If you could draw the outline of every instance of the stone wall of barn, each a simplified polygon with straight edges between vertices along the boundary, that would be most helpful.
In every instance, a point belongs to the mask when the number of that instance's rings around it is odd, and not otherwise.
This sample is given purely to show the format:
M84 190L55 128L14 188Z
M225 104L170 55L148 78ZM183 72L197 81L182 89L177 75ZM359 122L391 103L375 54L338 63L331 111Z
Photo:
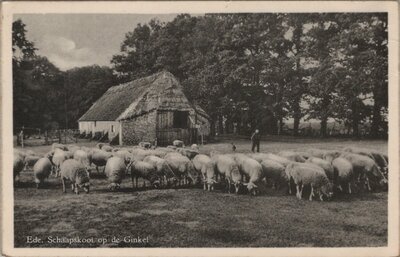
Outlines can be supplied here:
M121 121L121 138L120 143L123 145L136 145L140 142L144 141L153 143L156 139L156 110L149 113L144 115L143 115L131 120Z

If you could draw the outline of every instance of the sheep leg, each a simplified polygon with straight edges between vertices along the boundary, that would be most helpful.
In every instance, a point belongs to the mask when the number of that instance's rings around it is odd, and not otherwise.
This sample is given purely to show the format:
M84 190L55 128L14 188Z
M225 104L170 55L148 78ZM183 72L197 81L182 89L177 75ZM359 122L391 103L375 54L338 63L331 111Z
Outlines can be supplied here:
M99 170L97 164L96 166L96 170L99 175Z
M296 197L299 199L301 199L300 194L299 184L298 186L296 183Z
M311 192L309 197L309 201L312 201L312 199L314 195L314 190L312 185L311 188Z
M135 176L135 180L136 182L135 185L136 183L136 188L138 188L138 176Z
M228 192L230 195L231 191L231 184L229 179L228 181Z
M131 176L132 186L133 189L134 187L134 176Z
M63 177L62 179L63 193L66 193L65 183L65 179Z
M368 191L369 191L373 190L371 189L368 177L366 177L366 183Z
M75 193L78 194L79 194L79 191L78 184L75 184Z
M351 190L351 184L352 183L348 182L348 193L351 194L352 193Z
M74 183L71 183L71 189L73 193L75 191L75 187Z

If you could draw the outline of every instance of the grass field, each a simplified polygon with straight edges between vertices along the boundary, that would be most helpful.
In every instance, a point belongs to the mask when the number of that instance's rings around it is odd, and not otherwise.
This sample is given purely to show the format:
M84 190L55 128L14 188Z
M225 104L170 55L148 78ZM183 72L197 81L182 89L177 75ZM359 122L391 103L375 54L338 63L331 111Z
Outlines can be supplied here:
M286 195L284 191L276 192L269 189L262 195L256 197L223 193L220 189L213 192L205 192L200 188L196 188L133 190L129 178L124 179L121 192L107 192L107 180L99 175L91 179L93 185L89 194L74 195L70 190L63 194L61 183L58 178L50 177L46 188L37 190L34 185L32 172L21 172L20 184L15 188L14 200L15 204L15 247L22 247L313 247L330 247L385 246L387 242L387 193L370 193L347 196L339 196L330 202L299 200L294 196ZM261 144L261 152L276 152L287 149L303 149L312 147L323 149L337 149L347 146L361 146L387 152L387 141L368 141L301 139L289 139L270 138ZM206 153L212 150L231 152L231 140L202 146L200 151ZM47 241L50 235L53 240L57 237L88 239L88 243L58 243ZM248 141L236 139L237 152L249 152L250 145ZM129 242L130 240L112 241L113 236L120 239L145 238L144 243ZM31 147L36 152L43 153L49 150L49 146ZM28 243L27 236L43 239L42 243Z

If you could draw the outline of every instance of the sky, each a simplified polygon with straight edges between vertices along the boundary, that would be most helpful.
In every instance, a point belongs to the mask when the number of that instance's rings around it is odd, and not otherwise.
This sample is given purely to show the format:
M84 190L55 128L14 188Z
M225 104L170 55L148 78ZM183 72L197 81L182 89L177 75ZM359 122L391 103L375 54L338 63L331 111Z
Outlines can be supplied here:
M64 71L74 67L79 67L96 64L101 66L105 65L110 67L110 61L113 55L120 52L120 46L127 32L132 31L140 23L146 23L155 18L161 21L167 22L173 20L178 14L20 14L13 16L14 20L21 19L26 26L28 40L33 41L36 48L38 48L37 54L46 57L59 68Z

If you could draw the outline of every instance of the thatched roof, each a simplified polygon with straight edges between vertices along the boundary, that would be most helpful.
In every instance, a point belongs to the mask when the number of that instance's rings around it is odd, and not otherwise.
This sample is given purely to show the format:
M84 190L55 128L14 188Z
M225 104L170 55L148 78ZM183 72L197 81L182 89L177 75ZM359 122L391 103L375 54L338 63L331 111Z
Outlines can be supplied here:
M195 109L198 114L209 117L200 107L192 105L188 100L184 94L181 86L174 76L170 72L163 71L153 75L109 88L102 97L97 100L92 106L78 121L114 121L130 119L155 110L172 110L189 111Z

